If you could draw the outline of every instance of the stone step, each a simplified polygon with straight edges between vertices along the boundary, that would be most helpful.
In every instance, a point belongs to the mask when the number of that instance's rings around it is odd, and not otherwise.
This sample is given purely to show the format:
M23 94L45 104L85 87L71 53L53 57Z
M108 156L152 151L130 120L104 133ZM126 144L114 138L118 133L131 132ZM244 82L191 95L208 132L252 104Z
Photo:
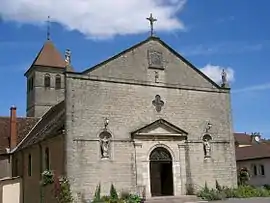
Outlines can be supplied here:
M177 196L179 197L173 196L167 196L157 197L153 197L146 199L145 203L193 203L204 202L206 201L201 201L198 197L194 196L190 196L186 195L188 196Z

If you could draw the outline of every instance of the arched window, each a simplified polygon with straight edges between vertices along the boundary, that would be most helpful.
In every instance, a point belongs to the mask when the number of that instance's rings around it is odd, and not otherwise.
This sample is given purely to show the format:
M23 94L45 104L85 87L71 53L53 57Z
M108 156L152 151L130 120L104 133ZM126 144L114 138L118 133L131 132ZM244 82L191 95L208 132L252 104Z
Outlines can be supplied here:
M46 87L50 87L50 75L48 74L47 73L44 77L44 86Z
M45 152L45 169L49 170L50 168L50 160L49 149L50 148L46 147Z
M61 76L60 75L56 75L55 82L55 89L61 89Z

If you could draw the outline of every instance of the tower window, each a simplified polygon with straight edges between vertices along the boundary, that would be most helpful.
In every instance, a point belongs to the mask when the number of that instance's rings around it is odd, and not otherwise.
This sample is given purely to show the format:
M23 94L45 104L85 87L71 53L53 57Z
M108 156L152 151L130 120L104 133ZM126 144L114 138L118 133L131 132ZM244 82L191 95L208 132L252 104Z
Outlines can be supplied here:
M28 79L27 84L28 82L27 86L27 90L29 93L31 89L30 85L31 87L31 79Z
M55 84L55 89L61 89L61 76L60 75L56 75Z
M33 91L34 81L33 77L32 77L28 79L28 82L27 87L29 93L32 89Z
M48 74L46 74L44 78L44 86L46 87L50 87L50 75Z
M30 90L33 90L34 85L34 81L33 76L30 80Z

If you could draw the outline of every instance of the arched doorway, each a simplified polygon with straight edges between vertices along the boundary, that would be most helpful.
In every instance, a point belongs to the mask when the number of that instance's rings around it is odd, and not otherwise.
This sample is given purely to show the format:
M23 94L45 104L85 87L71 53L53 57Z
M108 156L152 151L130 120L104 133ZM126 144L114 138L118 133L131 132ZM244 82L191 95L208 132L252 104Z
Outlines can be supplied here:
M150 155L150 174L151 188L151 192L152 196L173 196L173 179L172 162L172 158L170 152L166 149L162 147L158 147L153 150Z

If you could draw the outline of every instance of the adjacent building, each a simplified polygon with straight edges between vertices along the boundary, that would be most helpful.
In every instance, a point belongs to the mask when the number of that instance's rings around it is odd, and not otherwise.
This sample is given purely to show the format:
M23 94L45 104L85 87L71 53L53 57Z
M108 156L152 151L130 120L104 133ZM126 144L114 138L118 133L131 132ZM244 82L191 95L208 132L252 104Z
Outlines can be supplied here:
M256 186L270 185L270 142L266 140L261 139L261 138L258 134L254 134L250 135L243 133L235 133L236 143L236 158L238 171L242 168L247 168L250 174L250 179L249 184Z

